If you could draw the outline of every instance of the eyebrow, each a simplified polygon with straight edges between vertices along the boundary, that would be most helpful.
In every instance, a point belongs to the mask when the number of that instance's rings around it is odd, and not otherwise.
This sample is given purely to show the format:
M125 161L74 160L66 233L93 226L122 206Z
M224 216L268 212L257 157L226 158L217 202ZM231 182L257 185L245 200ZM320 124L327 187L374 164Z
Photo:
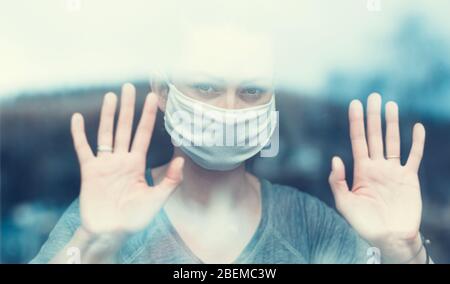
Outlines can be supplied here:
M214 81L219 84L223 85L227 85L227 80L222 77L215 76L203 71L196 71L194 72L193 72L188 75L184 76L184 80L183 78L180 79L187 81L193 80L197 80L200 81L204 79L212 81ZM254 77L241 81L235 83L238 85L252 85L256 84L258 85L262 83L262 85L273 84L273 78L267 77Z
M219 83L225 84L226 82L223 78L207 74L208 73L200 72L195 72L197 73L193 73L188 76L186 76L186 79L202 79L206 78L209 80L215 81ZM199 77L201 78L198 78Z
M266 85L273 82L273 78L259 77L254 77L256 78L252 78L237 82L235 82L239 85L247 85L263 83L263 85ZM222 84L227 84L226 80L220 77L215 76L206 74L207 73L197 73L192 75L191 79L198 79L198 77L204 77L199 79L207 78L208 80L212 80Z
M271 82L272 84L273 80L272 78L259 77L255 77L255 78L248 79L240 82L241 85L253 84L258 83L265 82L263 83Z

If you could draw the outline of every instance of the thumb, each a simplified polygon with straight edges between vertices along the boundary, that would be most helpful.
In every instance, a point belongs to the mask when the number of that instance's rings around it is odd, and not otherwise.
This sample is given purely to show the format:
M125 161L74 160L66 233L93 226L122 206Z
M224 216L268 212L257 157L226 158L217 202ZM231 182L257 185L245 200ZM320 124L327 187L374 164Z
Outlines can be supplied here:
M180 157L178 157L173 160L170 163L166 172L165 176L162 181L158 184L158 190L166 191L169 193L175 189L183 179L182 172L183 171L184 159Z
M329 176L329 183L336 203L336 207L339 207L343 197L350 192L346 181L345 174L345 167L343 161L338 157L336 156L332 158L332 170Z

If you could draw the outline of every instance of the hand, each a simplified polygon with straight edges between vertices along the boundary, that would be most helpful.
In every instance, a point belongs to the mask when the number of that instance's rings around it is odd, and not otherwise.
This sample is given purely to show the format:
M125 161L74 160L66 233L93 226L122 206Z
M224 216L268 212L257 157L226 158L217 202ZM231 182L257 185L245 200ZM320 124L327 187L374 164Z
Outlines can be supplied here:
M363 105L357 100L352 101L349 108L350 133L354 163L354 172L353 185L350 191L346 181L344 164L339 157L334 157L332 161L332 169L329 180L338 210L361 236L374 245L380 248L383 254L388 255L391 260L405 261L419 249L421 244L419 232L422 206L418 173L419 167L422 157L425 139L425 130L422 124L415 124L413 131L413 141L411 150L406 164L402 165L400 159L400 140L398 116L398 108L395 102L387 102L385 111L386 127L385 148L382 136L381 107L381 97L377 94L373 94L368 97L367 112L367 144L364 123ZM384 153L384 147L386 151L386 157Z
M81 170L80 210L82 227L87 231L94 234L123 234L135 232L147 226L182 179L183 158L177 158L172 161L168 168L165 178L157 186L149 186L145 180L146 157L154 126L157 110L157 96L150 93L146 98L142 114L131 148L130 143L134 113L135 95L135 87L130 84L125 84L122 89L121 104L114 143L114 151L99 151L95 157L88 143L84 128L83 117L77 113L73 115L71 125L73 139ZM117 96L111 92L105 95L101 113L98 135L98 145L112 149L113 143L114 120L117 101Z

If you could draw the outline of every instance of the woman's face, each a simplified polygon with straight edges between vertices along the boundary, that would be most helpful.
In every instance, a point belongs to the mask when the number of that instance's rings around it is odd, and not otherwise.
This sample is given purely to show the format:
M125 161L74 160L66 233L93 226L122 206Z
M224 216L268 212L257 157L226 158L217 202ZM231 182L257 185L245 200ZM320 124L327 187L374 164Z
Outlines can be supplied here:
M222 28L198 29L187 33L183 41L182 49L171 73L170 80L180 91L196 100L219 107L230 109L245 108L267 103L271 98L274 92L273 78L272 52L270 43L266 36L242 32L238 29Z

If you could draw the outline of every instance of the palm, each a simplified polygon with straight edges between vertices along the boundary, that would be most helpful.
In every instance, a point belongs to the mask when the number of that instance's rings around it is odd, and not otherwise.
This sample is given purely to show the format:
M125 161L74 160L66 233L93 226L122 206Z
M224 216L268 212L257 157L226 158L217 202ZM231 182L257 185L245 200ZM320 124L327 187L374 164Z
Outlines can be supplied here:
M141 157L130 154L119 154L118 157L102 157L84 165L83 170L84 176L82 185L80 198L81 204L81 210L83 222L89 230L106 232L117 231L121 229L125 229L132 230L144 226L147 220L151 218L148 214L154 213L142 209L157 207L159 206L151 206L154 200L150 198L150 194L155 192L149 190L144 178L144 165Z
M373 95L369 97L368 110L368 145L366 144L362 108L359 103L352 103L349 112L353 154L355 160L353 184L350 192L345 181L345 169L342 161L338 158L333 159L333 169L330 176L330 181L336 201L337 208L362 237L375 243L379 240L388 236L395 236L404 239L413 238L418 234L421 216L421 206L420 185L417 173L423 149L424 132L420 125L415 127L412 151L407 163L404 167L400 162L400 141L398 127L398 112L395 104L391 103L387 105L386 112L387 127L386 132L386 159L383 154L383 140L381 136L381 123L380 116L381 100L378 95Z
M405 171L401 166L395 165L387 161L368 161L362 163L355 168L355 178L352 191L354 194L350 195L348 201L348 210L344 211L349 220L355 228L362 235L370 239L376 239L381 238L384 231L393 232L406 236L413 236L419 229L421 209L421 203L420 190L418 179Z
M141 120L134 139L131 151L128 150L131 133L132 119L134 107L134 89L125 85L115 142L115 152L100 152L94 157L85 138L83 122L80 116L75 115L73 120L72 129L76 149L79 157L82 177L80 199L80 210L82 225L89 231L97 234L117 232L134 232L146 226L164 203L181 178L181 161L172 163L164 180L159 185L152 187L148 185L145 178L146 154L149 143L154 122L155 105L150 96L146 101ZM99 145L110 147L112 143L112 132L115 107L115 97L107 94L103 105L98 137Z

